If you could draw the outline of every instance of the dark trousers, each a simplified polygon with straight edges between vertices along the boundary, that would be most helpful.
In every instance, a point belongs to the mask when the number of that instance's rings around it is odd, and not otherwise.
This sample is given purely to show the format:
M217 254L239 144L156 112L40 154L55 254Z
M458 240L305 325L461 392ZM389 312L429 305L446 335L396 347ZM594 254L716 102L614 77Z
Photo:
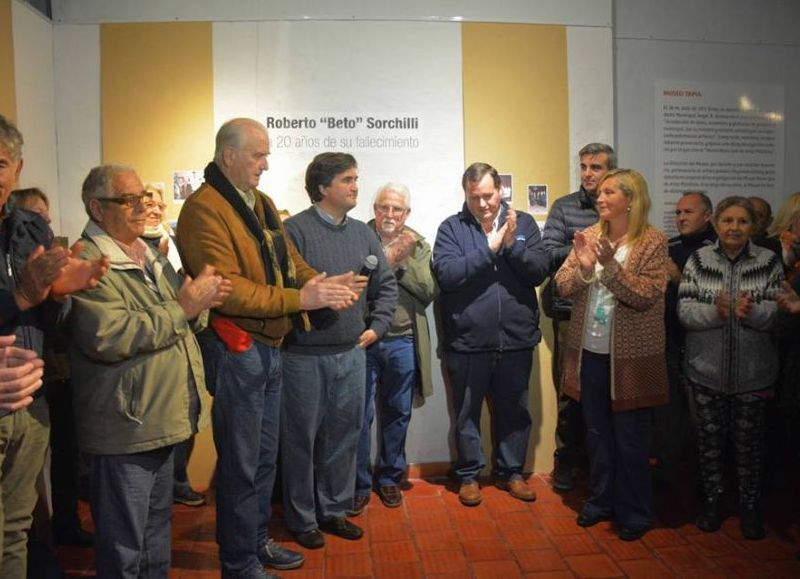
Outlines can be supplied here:
M50 467L53 512L52 521L53 528L63 530L80 528L80 519L78 513L78 506L80 483L80 456L77 442L72 401L72 388L69 380L48 383L46 398L49 407L51 428L50 433L51 462Z
M649 526L652 518L652 486L649 465L649 450L651 415L649 408L618 412L612 412L610 392L610 356L583 350L581 361L581 400L587 433L586 440L590 463L589 497L583 507L592 515L612 516L620 527L637 528Z
M90 471L90 506L96 530L95 541L97 576L104 578L145 579L168 578L171 556L171 526L173 475L173 447L169 446L146 452L123 455L89 455Z
M683 355L679 345L670 345L667 350L666 358L669 384L669 401L666 405L655 407L653 413L652 454L662 462L664 476L668 482L676 482L675 478L683 472L681 466L685 464L690 455L689 450L693 448L693 435L694 427L685 383L681 367Z
M378 486L400 485L405 475L406 465L405 445L407 430L411 418L417 367L413 336L403 336L379 340L366 350L366 389L364 418L358 447L356 477L356 495L368 496L372 487L373 475L370 471L371 445L371 428L377 410L379 418L379 426L377 434L378 448L374 477Z
M494 477L502 480L521 475L527 451L531 425L531 420L528 408L528 386L532 365L532 350L527 349L518 351L467 353L447 352L445 360L453 391L456 419L455 433L458 456L454 471L461 483L473 482L485 466L485 461L481 447L480 423L483 399L488 399L492 420L492 438L494 445Z
M555 447L554 456L556 460L568 467L573 468L577 466L584 451L583 444L585 433L582 410L579 402L568 396L562 391L561 382L563 371L568 331L570 319L563 320L553 319L553 340L552 377L556 392L557 408L557 419L555 435Z
M267 524L271 516L271 500L276 473L282 385L282 355L280 349L255 341L247 351L231 353L213 332L201 332L197 337L203 354L207 385L214 393L214 403L212 408L214 441L218 456L216 476L216 493L217 537L223 577L247 577L260 572L258 549L267 539Z
M732 440L739 485L740 503L750 505L757 504L760 500L764 459L765 422L767 398L759 393L747 393L732 395L724 394L696 384L692 384L698 419L698 449L699 467L702 490L705 497L717 496L723 493L726 449L729 436Z

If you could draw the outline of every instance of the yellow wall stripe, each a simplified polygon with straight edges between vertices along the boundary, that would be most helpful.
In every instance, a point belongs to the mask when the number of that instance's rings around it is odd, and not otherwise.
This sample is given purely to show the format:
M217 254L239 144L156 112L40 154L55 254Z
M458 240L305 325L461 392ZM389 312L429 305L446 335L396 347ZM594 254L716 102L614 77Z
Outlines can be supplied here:
M467 164L477 161L489 162L501 172L513 174L514 207L527 210L527 184L548 184L551 198L563 195L569 189L569 108L566 28L562 26L511 24L467 23L462 26L465 156Z
M16 93L13 36L11 0L0 0L0 113L12 121L16 121Z
M168 187L167 196L171 197L172 172L176 170L202 169L212 157L214 140L212 24L207 22L191 23L154 23L102 24L101 29L101 87L102 157L104 162L118 162L134 165L143 181L162 182ZM169 212L172 217L177 216L177 208L171 206Z

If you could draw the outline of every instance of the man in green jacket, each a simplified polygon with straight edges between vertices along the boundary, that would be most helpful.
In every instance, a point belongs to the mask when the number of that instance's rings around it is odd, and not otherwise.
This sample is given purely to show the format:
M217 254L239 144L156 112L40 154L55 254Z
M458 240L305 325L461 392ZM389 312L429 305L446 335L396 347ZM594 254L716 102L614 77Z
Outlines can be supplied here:
M168 577L170 562L173 459L174 445L192 436L208 416L202 357L194 333L204 326L208 308L218 306L229 293L232 285L207 266L195 279L181 279L164 256L140 240L145 224L147 194L133 168L107 165L92 169L83 183L82 198L90 219L83 232L84 256L92 260L107 254L111 268L96 287L73 295L70 317L71 355L77 435L80 449L90 457L90 504L96 528L95 544L98 577Z
M368 504L373 483L383 504L390 508L400 507L402 500L401 485L406 471L405 444L415 390L423 397L432 394L429 328L425 311L436 295L436 287L430 267L431 249L423 237L404 225L410 213L410 192L404 184L387 183L378 190L373 204L375 219L368 224L375 229L381 241L387 260L394 271L398 287L398 301L390 328L380 340L367 349L367 373L364 417L358 449L354 503L350 516L359 515ZM371 429L377 403L381 419L378 435L379 450L374 473L370 473L370 455Z

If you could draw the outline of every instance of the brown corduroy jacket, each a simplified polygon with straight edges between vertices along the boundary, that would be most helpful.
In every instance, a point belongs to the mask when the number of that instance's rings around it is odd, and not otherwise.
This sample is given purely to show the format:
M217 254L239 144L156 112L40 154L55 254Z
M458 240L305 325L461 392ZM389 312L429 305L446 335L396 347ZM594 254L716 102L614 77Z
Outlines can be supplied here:
M289 315L300 311L299 289L285 288L267 284L265 271L258 242L240 216L218 191L205 182L199 189L186 200L179 217L176 233L176 241L184 267L192 275L197 275L205 264L213 266L219 274L232 281L233 289L223 304L212 312L212 317L218 313L230 318L241 328L249 332L259 341L277 346L293 327ZM286 234L281 223L280 228L285 238L290 258L295 265L298 288L317 274L303 259ZM255 212L263 225L265 209L278 213L269 196L255 190L256 199Z
M654 228L649 228L639 242L631 247L623 266L614 262L603 270L600 279L617 300L611 331L611 397L613 411L622 411L664 404L668 401L668 386L665 355L664 298L667 281L667 267L668 253L666 235ZM581 351L591 286L581 279L579 263L573 249L555 277L559 295L574 300L565 356L565 368L562 376L562 388L567 395L579 401L581 392L580 375ZM591 240L597 239L600 231L599 224L583 230Z

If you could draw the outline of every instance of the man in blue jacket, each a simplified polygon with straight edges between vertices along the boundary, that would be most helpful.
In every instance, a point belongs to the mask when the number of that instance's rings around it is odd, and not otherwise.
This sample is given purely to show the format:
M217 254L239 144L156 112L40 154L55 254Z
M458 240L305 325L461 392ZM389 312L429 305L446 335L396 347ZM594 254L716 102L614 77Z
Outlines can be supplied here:
M538 306L535 289L548 275L549 261L536 223L528 214L516 211L501 200L501 181L496 169L485 163L473 163L461 178L466 200L461 212L446 219L439 227L433 253L433 271L440 288L439 304L444 336L445 362L455 406L457 458L455 472L460 481L459 498L463 505L476 506L482 499L477 477L486 464L481 450L480 425L482 401L487 397L492 407L494 458L493 473L495 484L520 500L535 501L535 493L522 478L531 424L528 408L528 385L532 364L533 349L540 339Z

